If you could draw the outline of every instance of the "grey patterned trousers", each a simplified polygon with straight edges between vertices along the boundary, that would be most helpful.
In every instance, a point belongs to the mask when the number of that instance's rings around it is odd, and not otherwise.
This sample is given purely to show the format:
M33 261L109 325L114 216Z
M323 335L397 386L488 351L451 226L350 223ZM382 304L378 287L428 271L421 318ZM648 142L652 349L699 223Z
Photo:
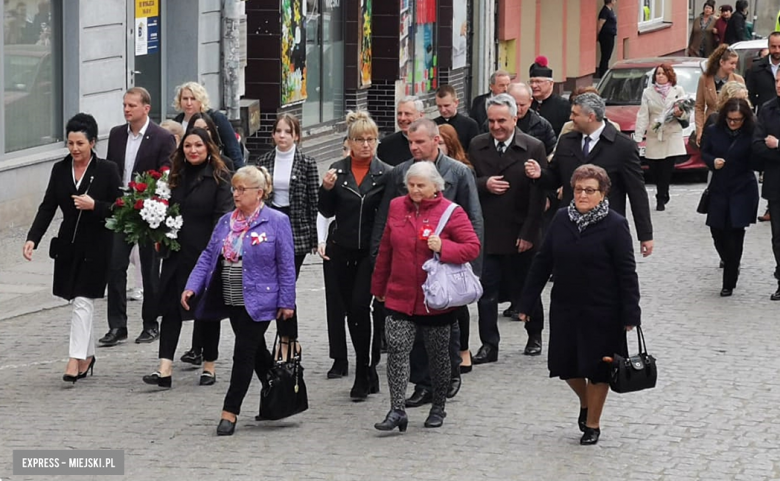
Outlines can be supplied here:
M388 350L387 355L387 376L391 400L391 409L405 410L406 390L410 374L410 354L413 347L416 333L419 328L422 332L424 344L428 355L433 387L433 407L444 409L447 391L451 375L451 366L448 351L451 323L440 326L419 325L407 316L394 312L388 312L385 329ZM452 313L443 315L452 317Z

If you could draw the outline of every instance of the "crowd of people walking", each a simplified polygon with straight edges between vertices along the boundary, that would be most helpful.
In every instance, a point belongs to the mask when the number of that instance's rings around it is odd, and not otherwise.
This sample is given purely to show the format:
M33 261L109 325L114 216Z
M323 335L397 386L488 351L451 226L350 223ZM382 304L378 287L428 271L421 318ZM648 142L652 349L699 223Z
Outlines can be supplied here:
M609 388L609 357L628 354L625 332L641 324L640 295L631 231L625 216L630 201L639 252L647 258L654 250L652 219L637 144L647 136L646 157L658 181L657 211L669 203L669 183L675 158L685 153L681 132L687 122L696 121L704 161L712 171L706 222L723 265L722 296L730 296L737 285L745 228L755 221L758 207L757 169L764 172L763 196L769 200L778 289L770 298L780 301L780 31L769 37L769 58L748 72L748 85L734 72L735 56L725 45L712 49L708 70L701 78L695 109L690 113L676 104L686 96L669 64L658 65L644 94L633 140L607 119L605 101L592 89L575 92L569 102L553 92L552 71L543 57L535 60L526 83L512 83L506 71L493 73L489 92L475 99L468 116L459 107L458 91L445 84L434 95L440 117L428 120L422 100L407 96L396 105L399 131L383 138L368 111L349 112L342 156L320 177L315 160L304 152L300 120L287 113L279 115L272 128L273 151L246 159L227 118L211 108L204 87L191 81L177 88L174 105L181 114L161 128L149 118L151 100L144 88L129 88L123 102L126 123L110 129L107 159L99 159L94 150L98 129L94 118L81 112L66 123L69 155L53 167L44 197L22 250L29 261L59 208L64 217L49 252L54 261L54 294L72 302L70 352L63 379L72 384L94 372L96 345L112 347L128 338L126 273L133 244L103 226L117 198L137 173L170 168L171 203L179 205L183 221L180 251L166 253L150 243L139 246L143 287L142 328L137 344L159 340L158 368L141 381L171 389L174 358L184 320L194 320L192 345L181 360L202 366L198 384L215 385L221 320L228 318L235 337L232 366L217 435L233 435L254 372L265 386L275 358L306 348L299 336L299 323L317 314L297 311L296 282L306 255L318 254L323 260L331 380L350 375L345 323L354 349L352 399L359 401L381 391L380 358L386 351L390 409L376 430L408 429L407 409L432 404L423 426L436 429L444 424L446 400L459 394L463 376L476 366L499 361L499 303L511 302L504 315L524 323L528 335L524 355L542 355L545 314L540 295L551 278L555 284L548 313L548 365L551 376L565 380L578 398L581 445L598 443L601 415ZM469 305L452 305L436 310L426 303L424 264L434 258L444 263L467 265L480 278L482 294L476 303L479 349L471 356ZM108 334L95 340L94 301L108 291ZM716 32L712 6L706 6L697 32ZM270 352L264 336L273 320L280 340L279 352ZM650 125L665 110L672 119L658 128ZM694 53L707 53L710 41L696 43ZM751 100L764 100L755 116ZM407 383L415 384L408 398Z

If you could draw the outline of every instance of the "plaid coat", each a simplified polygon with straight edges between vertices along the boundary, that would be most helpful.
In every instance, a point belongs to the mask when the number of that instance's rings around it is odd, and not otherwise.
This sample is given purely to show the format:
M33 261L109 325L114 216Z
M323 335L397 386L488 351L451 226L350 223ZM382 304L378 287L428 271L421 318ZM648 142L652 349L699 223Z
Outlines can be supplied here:
M318 241L316 229L316 223L318 208L319 173L314 159L302 153L300 148L296 145L291 174L291 183L289 195L290 205L290 219L293 235L295 255L304 255L310 253L317 248ZM255 165L265 167L273 178L275 163L275 149L261 156L252 163ZM273 203L273 191L268 201L269 205Z

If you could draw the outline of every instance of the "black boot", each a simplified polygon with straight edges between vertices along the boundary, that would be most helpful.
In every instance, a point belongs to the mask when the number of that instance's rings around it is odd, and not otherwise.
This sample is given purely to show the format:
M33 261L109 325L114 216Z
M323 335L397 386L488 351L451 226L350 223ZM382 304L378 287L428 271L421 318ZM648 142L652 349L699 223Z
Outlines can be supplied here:
M370 388L369 390L370 385L368 371L369 373L369 366L358 364L356 367L354 383L349 396L354 400L363 400L367 398Z
M397 427L398 427L400 432L405 432L408 424L408 419L406 414L403 410L397 409L389 411L384 421L380 423L375 424L375 429L383 431L390 431Z
M380 392L379 379L377 371L376 366L370 366L368 373L369 377L369 394L375 394Z

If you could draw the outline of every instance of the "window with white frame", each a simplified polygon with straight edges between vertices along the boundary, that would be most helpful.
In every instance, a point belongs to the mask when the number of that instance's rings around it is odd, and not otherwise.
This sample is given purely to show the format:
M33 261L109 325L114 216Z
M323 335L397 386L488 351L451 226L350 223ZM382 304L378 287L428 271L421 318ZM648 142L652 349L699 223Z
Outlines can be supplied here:
M665 0L638 0L639 6L639 11L638 26L641 28L664 22L664 8Z

